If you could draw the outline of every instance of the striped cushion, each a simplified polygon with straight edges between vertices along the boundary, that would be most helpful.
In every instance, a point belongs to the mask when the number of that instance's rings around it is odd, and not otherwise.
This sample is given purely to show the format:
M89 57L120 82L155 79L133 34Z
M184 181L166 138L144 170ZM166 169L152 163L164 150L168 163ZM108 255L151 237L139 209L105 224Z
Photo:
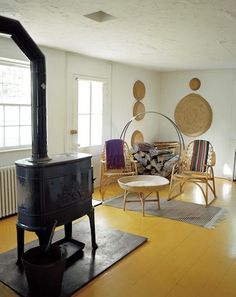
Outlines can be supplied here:
M191 163L190 168L191 171L199 171L203 172L206 171L206 167L203 166L207 164L207 163L209 147L209 142L204 140L195 140L194 143L193 147L193 151Z

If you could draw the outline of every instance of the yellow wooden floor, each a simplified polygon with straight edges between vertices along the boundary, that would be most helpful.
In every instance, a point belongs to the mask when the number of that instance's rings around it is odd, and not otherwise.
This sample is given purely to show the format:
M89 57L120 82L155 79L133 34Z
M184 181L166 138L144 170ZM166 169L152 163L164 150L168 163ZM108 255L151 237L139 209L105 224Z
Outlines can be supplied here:
M145 297L236 297L236 183L222 179L216 179L218 200L213 205L227 208L229 212L226 217L216 228L211 230L180 222L150 216L142 217L141 213L126 211L105 206L97 206L95 212L96 220L106 228L114 228L148 237L148 242L126 257L72 296L75 297ZM16 247L15 216L0 221L0 252ZM185 192L179 199L192 202L203 203L200 192L193 186L188 186ZM7 297L17 296L14 292L0 284L0 297ZM111 197L123 192L117 186L113 184L105 197ZM34 233L26 233L26 240L29 241L35 238ZM99 192L95 190L94 197L99 199ZM163 191L160 196L167 195Z

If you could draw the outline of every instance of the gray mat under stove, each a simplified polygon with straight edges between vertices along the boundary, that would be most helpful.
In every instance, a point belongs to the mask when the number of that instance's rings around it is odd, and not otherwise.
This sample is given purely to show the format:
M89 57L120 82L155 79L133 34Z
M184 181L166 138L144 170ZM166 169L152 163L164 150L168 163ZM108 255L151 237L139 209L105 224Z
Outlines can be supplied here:
M83 258L79 260L67 268L65 272L62 285L62 289L60 297L68 297L88 283L97 276L141 245L147 241L147 238L124 232L117 230L108 229L103 226L96 225L96 235L98 247L93 258L92 252L89 223L86 219L80 222L73 225L73 237L81 242L85 243L84 254ZM0 255L0 281L1 281L21 296L28 297L29 295L28 287L24 271L16 266L16 250L14 249ZM54 240L57 240L63 237L65 231L61 230L55 233ZM25 246L25 250L39 244L35 241Z

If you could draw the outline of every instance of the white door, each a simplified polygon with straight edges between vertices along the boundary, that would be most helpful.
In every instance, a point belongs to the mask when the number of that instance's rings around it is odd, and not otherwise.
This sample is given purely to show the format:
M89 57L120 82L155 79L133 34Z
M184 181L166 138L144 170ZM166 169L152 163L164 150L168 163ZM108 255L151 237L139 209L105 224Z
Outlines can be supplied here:
M99 181L100 165L100 156L105 140L109 138L111 128L109 124L109 112L107 109L106 103L108 100L108 85L106 80L98 78L91 77L73 76L73 98L70 126L69 133L70 151L82 152L92 154L92 160L94 168L94 174L97 180L96 185Z

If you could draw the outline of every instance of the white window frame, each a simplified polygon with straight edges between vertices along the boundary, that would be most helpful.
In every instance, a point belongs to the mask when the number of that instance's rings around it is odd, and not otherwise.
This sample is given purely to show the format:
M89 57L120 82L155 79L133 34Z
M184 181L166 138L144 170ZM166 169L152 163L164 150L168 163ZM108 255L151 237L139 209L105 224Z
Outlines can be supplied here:
M90 103L90 108L89 113L84 113L85 116L85 114L89 116L90 129L89 130L89 145L87 146L79 147L82 149L90 148L98 146L101 146L103 142L103 131L104 119L103 121L104 115L104 96L105 84L104 79L100 79L96 78L96 79L76 77L77 83L77 101L78 103L79 93L78 95L79 85L79 80L84 81L86 81L90 83L90 95L89 99ZM96 145L93 145L91 144L92 140L91 136L92 128L91 122L92 122L92 82L99 82L103 84L103 95L102 110L102 114L101 112L102 118L102 128L101 135L102 133L101 143ZM84 114L79 112L78 108L78 104L77 107L77 113L78 117ZM80 132L81 131L78 131L78 135Z
M19 131L19 140L20 138L20 127L26 126L31 128L32 126L31 122L30 125L21 125L20 122L20 107L31 107L31 100L30 98L29 104L25 104L5 103L0 103L0 106L2 106L4 110L7 106L15 106L19 108L19 125L6 125L4 124L0 126L3 127L3 146L0 146L0 152L9 151L15 151L23 149L23 150L28 149L26 150L31 149L31 143L26 145L20 145L10 146L6 146L4 142L5 142L5 128L8 127L18 127ZM0 63L1 65L10 66L21 67L29 69L30 72L30 66L29 62L27 62L15 60L8 59L0 57ZM5 113L3 113L3 116L5 116ZM1 85L1 81L0 83Z

